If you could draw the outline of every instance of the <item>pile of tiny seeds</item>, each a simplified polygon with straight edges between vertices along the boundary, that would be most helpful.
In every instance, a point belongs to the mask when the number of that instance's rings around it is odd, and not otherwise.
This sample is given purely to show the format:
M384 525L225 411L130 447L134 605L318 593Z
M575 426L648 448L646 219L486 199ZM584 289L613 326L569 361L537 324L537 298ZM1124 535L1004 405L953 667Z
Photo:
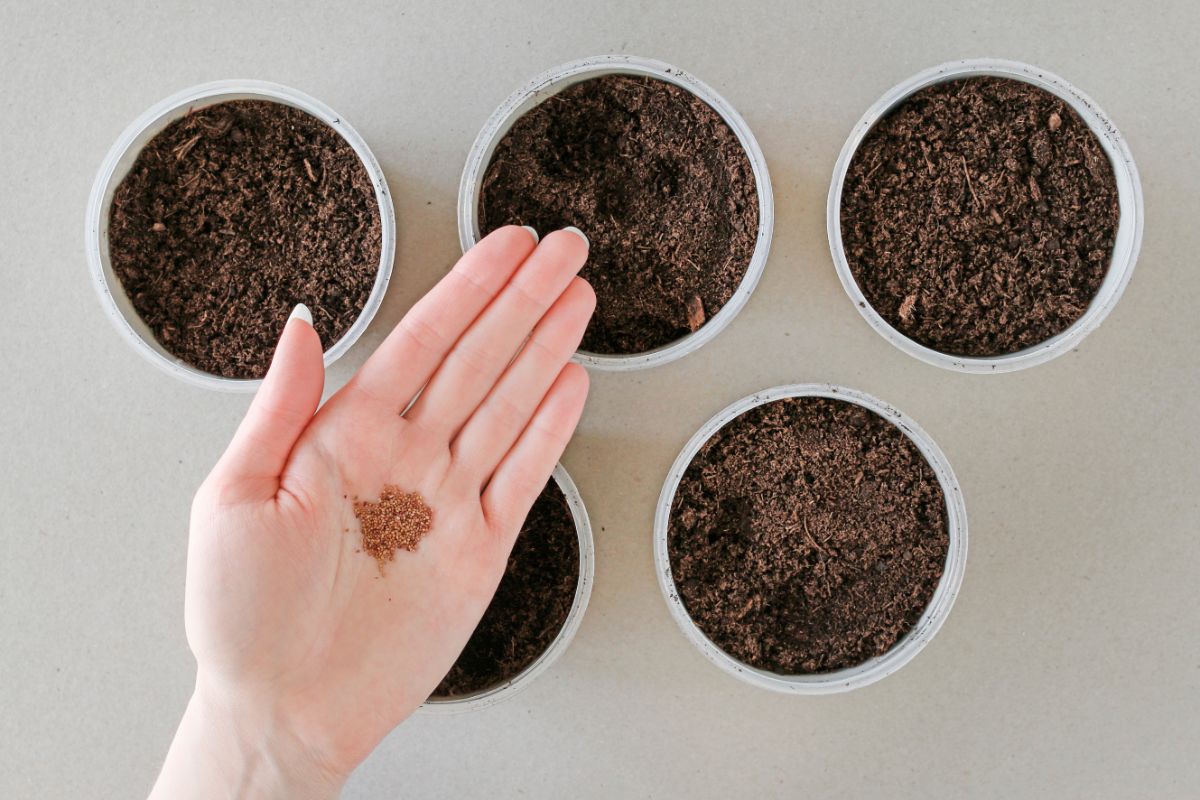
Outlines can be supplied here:
M362 549L375 558L382 570L385 564L393 560L397 549L413 551L432 526L432 511L418 492L406 493L393 485L384 485L378 503L356 499L353 505L354 513L361 525Z

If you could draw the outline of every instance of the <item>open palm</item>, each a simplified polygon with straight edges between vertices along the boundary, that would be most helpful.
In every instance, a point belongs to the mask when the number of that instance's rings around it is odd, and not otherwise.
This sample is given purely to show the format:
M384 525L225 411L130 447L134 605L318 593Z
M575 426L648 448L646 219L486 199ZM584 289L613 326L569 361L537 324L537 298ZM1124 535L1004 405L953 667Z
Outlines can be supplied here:
M516 535L576 426L587 392L587 374L570 360L596 303L590 286L575 275L587 257L586 240L572 232L551 232L540 245L526 229L507 226L484 239L406 316L357 374L318 411L323 385L322 349L314 329L303 318L289 320L263 385L229 448L198 493L193 507L187 582L187 633L198 662L198 688L257 707L331 774L347 775L391 729L422 703L455 661L494 594ZM352 501L377 499L385 484L420 493L433 512L433 528L415 551L401 551L383 569L364 551Z

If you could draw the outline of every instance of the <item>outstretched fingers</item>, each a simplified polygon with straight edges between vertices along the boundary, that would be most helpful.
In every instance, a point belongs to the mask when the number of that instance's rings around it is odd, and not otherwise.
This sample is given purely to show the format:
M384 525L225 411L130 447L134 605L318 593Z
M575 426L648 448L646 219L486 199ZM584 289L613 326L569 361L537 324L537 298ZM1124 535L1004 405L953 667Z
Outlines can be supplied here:
M524 431L495 471L482 497L483 510L490 526L508 545L516 537L529 510L546 483L578 424L586 399L589 383L586 369L570 362L561 371Z
M435 436L451 440L491 390L534 327L572 281L586 260L588 248L583 236L570 231L556 231L548 235L520 267L504 289L455 344L405 418Z
M488 396L463 427L451 446L451 452L457 466L473 477L481 487L489 479L499 463L527 426L564 366L578 347L595 306L595 294L587 282L577 276L538 324L529 339Z
M463 334L504 288L536 246L538 240L531 230L516 226L506 226L491 233L463 255L452 270L433 289L414 305L333 402L365 398L372 403L398 415L422 388Z

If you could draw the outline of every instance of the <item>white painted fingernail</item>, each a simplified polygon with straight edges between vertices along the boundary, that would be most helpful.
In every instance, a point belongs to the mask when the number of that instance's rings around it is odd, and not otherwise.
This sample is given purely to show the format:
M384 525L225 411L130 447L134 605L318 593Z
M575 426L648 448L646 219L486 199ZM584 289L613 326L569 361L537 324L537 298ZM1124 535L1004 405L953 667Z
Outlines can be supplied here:
M313 322L312 316L309 308L305 304L301 303L295 306L289 317L289 321L292 319L300 319L302 320L311 326Z
M564 227L563 230L571 232L579 236L590 249L590 242L588 238L581 230L576 227L572 226Z
M533 227L526 225L523 228L528 231L533 238L536 245L540 240L539 234L537 232Z

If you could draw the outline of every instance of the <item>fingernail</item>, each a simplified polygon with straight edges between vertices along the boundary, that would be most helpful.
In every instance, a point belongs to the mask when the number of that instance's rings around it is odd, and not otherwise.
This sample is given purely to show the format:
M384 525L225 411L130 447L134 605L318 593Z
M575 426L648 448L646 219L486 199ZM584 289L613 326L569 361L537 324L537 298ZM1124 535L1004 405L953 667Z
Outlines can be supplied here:
M576 227L572 226L564 227L563 230L571 232L579 236L590 249L590 242L588 238L581 230Z
M533 238L536 245L540 240L539 234L537 232L533 227L526 225L523 228L528 231Z
M308 307L305 304L301 303L295 306L288 319L289 322L292 319L300 319L302 320L311 326L313 322L312 316Z

